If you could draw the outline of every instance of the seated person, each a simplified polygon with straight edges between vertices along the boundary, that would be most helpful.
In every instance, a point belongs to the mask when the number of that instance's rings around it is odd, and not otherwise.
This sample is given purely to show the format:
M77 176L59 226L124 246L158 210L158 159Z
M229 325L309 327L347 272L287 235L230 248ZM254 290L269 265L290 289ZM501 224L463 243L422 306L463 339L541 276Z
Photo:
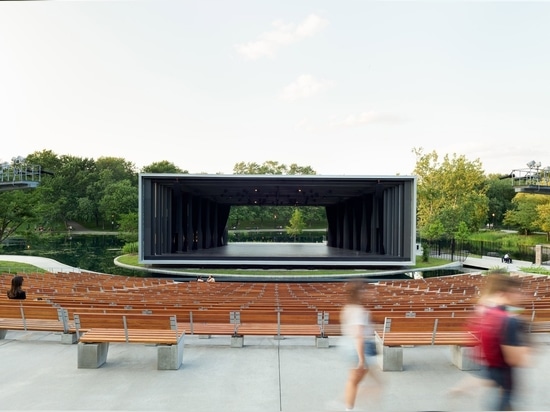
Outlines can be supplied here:
M209 283L211 283L215 282L215 279L211 276L213 275L209 275L207 279L208 284Z
M26 299L26 293L22 288L23 281L23 277L21 276L14 276L12 279L11 283L11 287L10 289L7 293L8 298L11 299Z

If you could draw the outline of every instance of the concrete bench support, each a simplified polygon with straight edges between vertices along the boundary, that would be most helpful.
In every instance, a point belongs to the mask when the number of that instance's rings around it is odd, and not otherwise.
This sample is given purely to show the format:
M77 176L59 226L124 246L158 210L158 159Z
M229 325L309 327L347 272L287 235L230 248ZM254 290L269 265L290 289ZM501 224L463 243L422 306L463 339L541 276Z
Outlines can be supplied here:
M231 347L234 348L242 348L244 344L244 337L241 335L235 335L231 336Z
M4 339L7 333L7 330L5 329L0 329L0 339Z
M382 356L379 356L379 364L382 371L403 371L403 348L400 346L393 347L387 346L383 346L379 352Z
M451 347L451 351L452 363L459 369L464 371L475 370L480 370L479 365L474 362L473 357L475 349L474 347L468 347L453 345Z
M78 343L78 368L85 369L97 369L106 363L109 346L107 341L102 343ZM175 370L179 369L183 361L184 341L183 336L178 343L174 345L159 345L157 349L157 370Z
M317 336L316 339L316 347L319 348L329 348L329 338L327 337L321 336Z
M61 343L64 344L73 344L77 342L78 341L76 333L63 333L61 336Z
M392 347L383 345L382 341L378 335L376 335L375 340L377 348L378 358L379 365L382 371L403 371L403 348L399 346Z
M78 343L78 368L91 369L95 369L100 367L106 362L109 345L108 341L105 343Z
M158 345L157 362L157 370L178 370L183 362L184 338L182 337L176 345Z

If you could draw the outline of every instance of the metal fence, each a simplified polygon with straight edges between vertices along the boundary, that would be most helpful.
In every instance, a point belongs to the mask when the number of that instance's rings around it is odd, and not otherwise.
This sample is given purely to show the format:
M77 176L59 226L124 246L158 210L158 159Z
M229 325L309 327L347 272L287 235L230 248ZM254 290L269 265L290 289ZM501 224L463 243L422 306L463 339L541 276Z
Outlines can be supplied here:
M446 240L429 241L425 240L422 243L423 248L428 248L430 256L462 262L469 256L485 256L502 257L507 253L512 255L513 259L531 262L535 263L535 247L519 245L512 250L500 242L480 241L468 241ZM543 265L550 265L550 247L543 247Z

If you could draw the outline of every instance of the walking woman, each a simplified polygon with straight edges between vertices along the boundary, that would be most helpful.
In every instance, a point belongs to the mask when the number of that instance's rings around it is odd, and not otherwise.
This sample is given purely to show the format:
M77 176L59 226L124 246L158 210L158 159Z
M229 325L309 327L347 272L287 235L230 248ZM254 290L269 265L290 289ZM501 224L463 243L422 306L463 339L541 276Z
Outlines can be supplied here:
M360 383L369 372L369 367L365 357L375 355L374 332L370 320L370 315L363 304L363 294L364 286L362 281L357 280L351 282L347 285L348 301L342 310L340 318L344 337L344 344L349 362L350 369L345 389L345 403L346 410L353 410L357 396L358 388ZM377 377L373 375L373 378L379 387L381 383Z

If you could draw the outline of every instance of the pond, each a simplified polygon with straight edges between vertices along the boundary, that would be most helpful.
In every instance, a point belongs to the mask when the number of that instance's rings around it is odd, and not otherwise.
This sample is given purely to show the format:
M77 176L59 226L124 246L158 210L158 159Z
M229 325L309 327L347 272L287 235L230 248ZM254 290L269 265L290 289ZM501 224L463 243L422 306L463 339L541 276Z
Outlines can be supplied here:
M0 250L0 254L11 255L21 255L38 256L53 259L61 263L85 270L104 273L117 274L129 276L143 276L145 272L134 271L118 267L114 263L114 259L118 256L122 254L122 247L124 243L117 235L93 235L87 234L85 235L57 236L40 238L27 245L20 242L12 242L3 245Z

